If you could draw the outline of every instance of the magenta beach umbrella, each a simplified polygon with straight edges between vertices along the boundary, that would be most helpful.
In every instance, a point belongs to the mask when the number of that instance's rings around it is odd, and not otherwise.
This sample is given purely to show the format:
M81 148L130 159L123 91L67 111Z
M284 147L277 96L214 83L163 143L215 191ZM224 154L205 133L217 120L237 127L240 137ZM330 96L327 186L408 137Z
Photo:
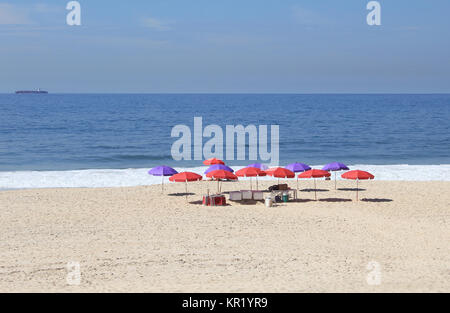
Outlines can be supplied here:
M211 166L203 173L207 174L212 171L219 170L223 170L234 173L233 172L235 171L233 169L225 165L220 164L216 164Z
M303 163L294 162L296 163L292 163L286 166L285 168L295 173L309 171L307 170L311 170L310 166ZM298 175L297 177L297 191L298 189Z
M167 176L171 176L178 173L176 170L170 167L166 166L157 166L148 171L148 174L154 176L162 176L162 192L164 192L164 177Z
M345 170L349 170L349 169L345 164L337 162L333 162L326 165L322 168L322 170L329 171L334 171L335 173L335 191L337 188L337 183L336 172L338 171Z
M267 170L269 167L267 165L260 163L253 163L255 164L251 164L247 166L247 168L254 167L252 168L257 168L263 171Z

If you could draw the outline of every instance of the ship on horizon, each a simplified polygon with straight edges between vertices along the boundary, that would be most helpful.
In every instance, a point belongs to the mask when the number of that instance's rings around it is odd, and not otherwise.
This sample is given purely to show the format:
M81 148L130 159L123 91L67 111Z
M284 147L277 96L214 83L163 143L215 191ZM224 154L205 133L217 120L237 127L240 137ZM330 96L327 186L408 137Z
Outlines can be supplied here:
M48 94L48 91L41 90L39 87L37 90L21 90L14 92L17 94Z

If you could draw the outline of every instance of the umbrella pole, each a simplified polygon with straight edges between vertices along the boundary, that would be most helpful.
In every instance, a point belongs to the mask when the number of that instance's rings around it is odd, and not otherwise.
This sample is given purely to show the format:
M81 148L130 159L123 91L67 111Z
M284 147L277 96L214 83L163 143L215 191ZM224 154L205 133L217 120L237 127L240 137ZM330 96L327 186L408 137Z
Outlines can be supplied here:
M188 202L188 194L187 185L187 181L186 179L185 186L185 190L186 198L186 202Z
M359 201L358 190L359 192L359 181L360 180L356 179L357 184L356 195L356 201Z
M250 189L252 192L252 179L250 176Z
M257 177L259 176L256 176L256 189L258 192L258 178Z
M299 189L298 184L298 176L297 179L297 187L296 185L297 191Z
M162 175L162 192L164 195L164 175Z
M336 171L334 172L335 180L335 190L337 190L337 178Z
M220 192L220 181L221 180L217 179L218 185L217 183L217 188L219 194Z
M316 202L317 200L317 191L316 184L316 180L314 177L314 184L315 198Z

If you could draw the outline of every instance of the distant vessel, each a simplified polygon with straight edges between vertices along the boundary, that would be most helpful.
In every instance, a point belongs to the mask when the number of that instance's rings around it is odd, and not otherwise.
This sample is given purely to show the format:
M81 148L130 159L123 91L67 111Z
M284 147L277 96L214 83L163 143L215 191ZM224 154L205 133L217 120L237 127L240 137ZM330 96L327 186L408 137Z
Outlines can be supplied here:
M48 91L45 91L38 88L37 90L23 90L17 91L14 93L19 94L48 94Z

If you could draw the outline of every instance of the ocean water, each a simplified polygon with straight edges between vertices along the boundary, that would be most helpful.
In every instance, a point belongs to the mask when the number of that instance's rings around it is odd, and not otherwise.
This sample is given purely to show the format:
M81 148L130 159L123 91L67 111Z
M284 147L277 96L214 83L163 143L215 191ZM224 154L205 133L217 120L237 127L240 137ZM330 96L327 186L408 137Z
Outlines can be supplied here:
M171 146L177 138L171 138L172 127L182 124L192 127L195 115L203 118L203 125L216 124L225 129L225 125L280 125L280 165L296 161L319 166L328 162L337 161L372 170L379 179L434 180L449 180L450 154L450 95L267 95L245 94L227 95L215 94L89 95L71 94L27 95L2 94L0 98L0 188L129 186L156 183L144 170L163 163L180 169L193 168L201 172L201 162L193 160L174 161L171 155ZM255 162L250 161L227 161L229 165L238 167Z

